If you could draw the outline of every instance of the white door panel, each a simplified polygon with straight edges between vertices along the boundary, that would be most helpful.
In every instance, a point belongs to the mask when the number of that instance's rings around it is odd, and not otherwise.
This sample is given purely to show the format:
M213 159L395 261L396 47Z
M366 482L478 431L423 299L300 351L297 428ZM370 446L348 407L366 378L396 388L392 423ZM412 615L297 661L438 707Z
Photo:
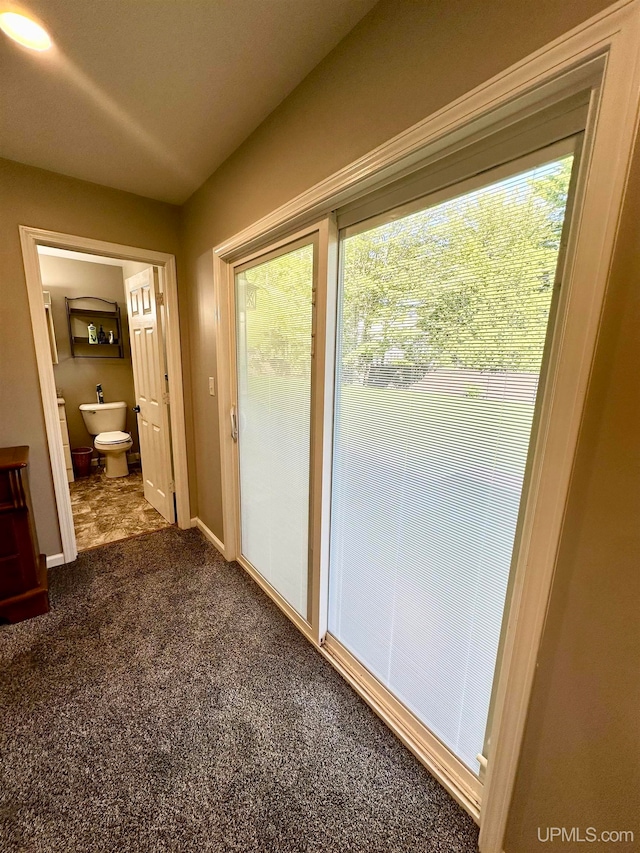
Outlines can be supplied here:
M284 247L278 254L263 256L240 268L235 277L238 434L238 471L241 529L241 554L305 620L308 616L311 384L316 243L311 236Z
M127 300L134 379L137 403L140 408L138 416L138 426L145 497L169 523L175 522L175 509L171 485L172 475L168 410L164 397L165 377L164 358L161 338L157 296L158 290L157 272L153 267L126 279Z

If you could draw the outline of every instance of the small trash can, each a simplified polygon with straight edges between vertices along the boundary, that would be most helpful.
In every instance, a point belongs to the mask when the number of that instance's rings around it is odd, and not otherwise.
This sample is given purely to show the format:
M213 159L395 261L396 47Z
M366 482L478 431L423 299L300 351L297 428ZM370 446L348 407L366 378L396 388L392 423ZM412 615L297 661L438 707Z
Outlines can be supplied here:
M89 476L90 472L91 460L93 452L93 448L89 447L82 447L71 450L72 463L75 476L79 478Z

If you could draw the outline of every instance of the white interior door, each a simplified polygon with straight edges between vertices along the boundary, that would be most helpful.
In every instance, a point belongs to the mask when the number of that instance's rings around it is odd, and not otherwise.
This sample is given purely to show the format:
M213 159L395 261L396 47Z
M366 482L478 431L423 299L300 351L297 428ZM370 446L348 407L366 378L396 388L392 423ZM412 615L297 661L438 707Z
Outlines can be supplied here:
M157 270L151 267L125 280L134 380L138 410L138 427L145 498L170 524L175 522L175 509L173 493L168 408L168 395L166 391L164 356L158 307L160 302Z

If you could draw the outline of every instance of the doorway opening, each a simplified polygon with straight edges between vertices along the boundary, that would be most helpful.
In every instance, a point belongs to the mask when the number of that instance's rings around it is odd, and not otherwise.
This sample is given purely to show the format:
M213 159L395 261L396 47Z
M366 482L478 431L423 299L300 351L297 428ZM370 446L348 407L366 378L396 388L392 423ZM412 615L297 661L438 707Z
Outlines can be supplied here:
M22 227L21 232L32 321L63 552L47 559L50 566L75 559L77 552L177 524L183 528L190 526L175 264L174 256Z
M134 535L153 531L171 524L175 516L174 507L160 505L160 512L145 497L145 479L142 470L151 467L153 447L148 447L143 461L136 409L142 376L135 376L126 283L135 275L157 278L157 268L141 263L38 245L38 254L51 349L59 416L77 547L81 551ZM162 379L166 383L166 356L162 346ZM169 469L164 473L167 481L173 480L169 459ZM162 316L159 312L160 337L163 341Z

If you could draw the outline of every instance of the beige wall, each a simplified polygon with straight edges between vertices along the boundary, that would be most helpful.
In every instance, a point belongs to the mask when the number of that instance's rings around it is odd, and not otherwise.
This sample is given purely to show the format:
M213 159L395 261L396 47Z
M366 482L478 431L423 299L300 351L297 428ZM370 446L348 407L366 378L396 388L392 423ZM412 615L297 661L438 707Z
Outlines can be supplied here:
M25 225L172 253L178 251L177 209L173 206L0 159L0 446L26 444L30 446L31 477L34 511L41 550L49 555L59 553L61 549L33 343L18 226ZM189 387L187 383L187 408L189 412Z
M40 266L43 289L50 292L59 363L54 368L55 382L65 400L71 448L93 445L93 438L86 428L79 409L79 404L95 402L96 396L96 384L102 384L105 402L123 401L127 403L126 431L130 432L134 441L132 452L139 452L136 416L131 409L136 403L135 397L123 273L122 267L48 255L40 255ZM70 344L65 299L82 296L94 296L118 303L121 313L122 335L125 358L72 357ZM77 307L91 307L90 303L79 302ZM104 324L105 333L116 326ZM108 309L98 303L92 307Z
M198 482L198 513L217 536L223 539L217 406L216 400L206 395L208 379L216 365L215 341L211 327L212 297L211 248L295 196L607 6L607 0L538 0L534 6L527 0L455 2L448 0L382 0L195 194L183 208L182 229L184 251L180 273L183 294L189 293L190 307L194 433L200 469L208 471Z
M635 821L634 802L639 785L630 756L638 755L637 721L632 714L632 700L637 700L637 657L637 597L630 594L638 582L640 447L637 394L631 377L637 375L640 341L638 330L638 204L634 199L626 212L590 393L561 552L508 831L506 853L540 850L536 826L557 825L626 828ZM606 7L608 0L521 0L472 2L383 0L227 161L183 207L181 286L189 298L195 448L198 458L198 515L222 538L216 399L207 396L207 377L215 369L216 353L212 323L211 247L422 118Z

